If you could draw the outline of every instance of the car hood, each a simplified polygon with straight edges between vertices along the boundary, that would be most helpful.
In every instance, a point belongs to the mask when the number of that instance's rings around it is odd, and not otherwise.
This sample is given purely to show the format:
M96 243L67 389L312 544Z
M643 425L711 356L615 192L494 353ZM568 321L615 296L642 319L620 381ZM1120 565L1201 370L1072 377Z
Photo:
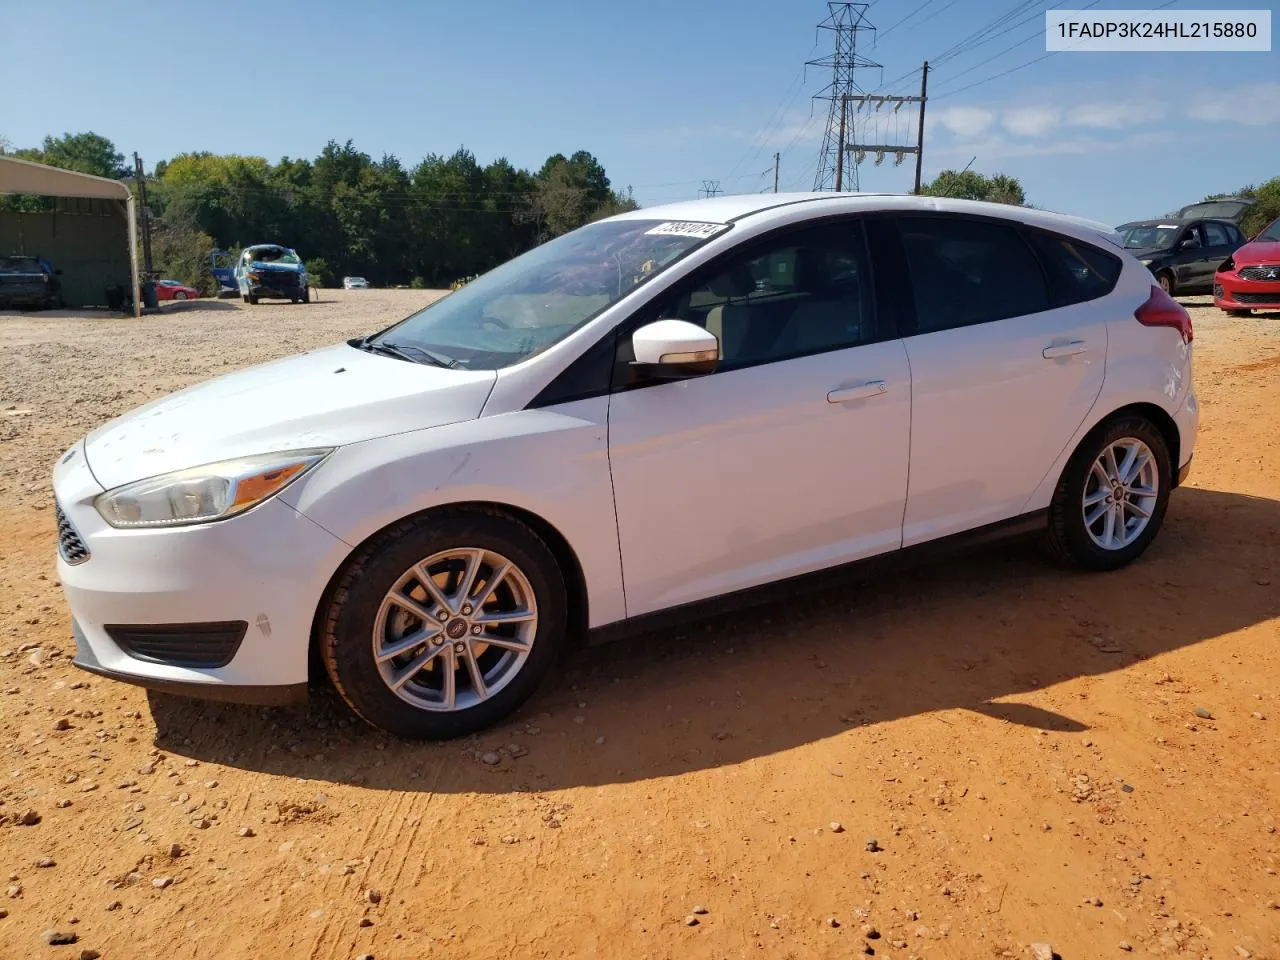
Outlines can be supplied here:
M166 472L237 457L294 449L335 446L477 418L496 380L496 372L455 370L402 361L341 344L238 371L194 386L149 403L102 426L85 439L85 455L96 480L106 489Z
M1125 248L1125 252L1139 259L1146 258L1152 259L1167 256L1171 254L1172 250L1153 247L1148 247L1144 248Z
M1253 241L1244 245L1235 251L1232 256L1237 266L1280 263L1280 241L1271 241Z
M259 271L274 271L300 273L305 268L300 264L283 264L275 262L252 261L249 268Z

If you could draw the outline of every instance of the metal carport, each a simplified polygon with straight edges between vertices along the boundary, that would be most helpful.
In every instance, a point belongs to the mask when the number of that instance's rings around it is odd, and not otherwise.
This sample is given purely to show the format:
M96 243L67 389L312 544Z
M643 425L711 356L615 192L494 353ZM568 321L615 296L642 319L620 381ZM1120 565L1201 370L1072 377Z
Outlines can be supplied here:
M122 182L0 155L0 194L31 194L56 198L77 198L95 201L115 201L127 224L128 255L134 317L141 316L140 280L137 258L137 232L135 199L128 185ZM3 217L52 217L56 228L56 218L76 211L56 210L37 213L0 212Z

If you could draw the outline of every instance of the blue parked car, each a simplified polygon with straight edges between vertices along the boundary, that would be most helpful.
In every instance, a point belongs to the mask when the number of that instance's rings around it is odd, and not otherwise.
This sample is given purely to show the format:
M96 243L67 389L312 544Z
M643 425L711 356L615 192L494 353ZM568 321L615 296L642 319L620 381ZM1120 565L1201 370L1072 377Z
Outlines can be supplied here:
M256 304L261 299L284 299L296 303L309 301L309 278L301 259L294 250L274 244L253 245L243 250L235 268L235 277L242 299L249 304Z

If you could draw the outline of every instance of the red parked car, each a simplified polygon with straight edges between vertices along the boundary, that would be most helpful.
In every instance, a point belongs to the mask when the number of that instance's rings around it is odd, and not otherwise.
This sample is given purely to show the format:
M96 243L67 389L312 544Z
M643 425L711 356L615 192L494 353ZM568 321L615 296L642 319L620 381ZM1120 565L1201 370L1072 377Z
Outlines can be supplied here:
M1215 305L1234 316L1247 316L1253 309L1280 310L1280 218L1277 218L1252 240L1239 248L1219 267L1215 275L1213 293Z
M197 299L200 295L198 291L175 280L158 280L156 284L156 292L158 301Z

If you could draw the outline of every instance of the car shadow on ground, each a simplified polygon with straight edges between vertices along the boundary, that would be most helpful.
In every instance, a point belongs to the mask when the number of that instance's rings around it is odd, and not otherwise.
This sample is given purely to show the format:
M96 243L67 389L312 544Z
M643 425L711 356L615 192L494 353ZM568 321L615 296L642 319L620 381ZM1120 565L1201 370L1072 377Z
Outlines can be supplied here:
M236 301L228 299L204 298L184 300L168 300L160 302L160 309L163 314L236 310Z
M496 792L627 782L733 764L814 742L853 728L956 707L1036 729L1084 732L1081 720L1027 703L1003 702L1081 676L1104 674L1280 616L1280 557L1270 545L1280 540L1280 501L1186 487L1174 494L1162 536L1140 561L1117 573L1095 574L1050 567L1031 543L999 545L889 575L834 578L822 591L665 631L580 651L513 719L484 734L443 745L400 741L363 725L327 690L316 691L307 707L271 710L152 695L157 747L170 753L283 776L409 791ZM486 751L497 751L498 765L476 762Z

